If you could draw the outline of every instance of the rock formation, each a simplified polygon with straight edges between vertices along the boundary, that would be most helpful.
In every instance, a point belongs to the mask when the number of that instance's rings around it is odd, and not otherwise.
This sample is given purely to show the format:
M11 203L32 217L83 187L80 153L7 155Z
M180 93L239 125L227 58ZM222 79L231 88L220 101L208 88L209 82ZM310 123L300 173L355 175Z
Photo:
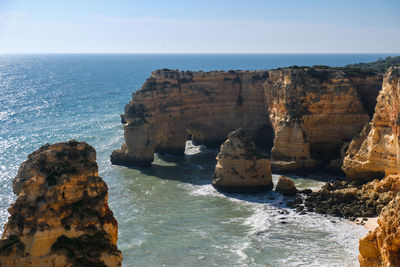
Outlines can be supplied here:
M18 196L15 202L9 209L10 216L0 240L0 266L121 266L121 252L117 249L118 229L118 224L107 204L108 190L106 183L98 175L98 167L96 161L96 153L93 147L83 142L69 141L71 142L44 146L29 155L27 160L22 164L13 183L13 192Z
M153 72L139 91L133 94L133 99L125 108L125 113L123 117L126 122L124 129L125 142L120 150L114 151L111 157L112 163L129 166L149 166L153 160L154 152L177 154L184 154L186 140L190 137L194 144L201 144L213 147L218 147L226 140L227 134L238 128L243 128L252 138L257 143L268 141L272 142L272 131L263 99L263 82L268 75L268 71L256 71L252 72L240 71L221 72L217 71L207 72L182 72L164 69Z
M308 211L314 211L318 213L326 214L353 219L357 217L371 217L379 215L381 211L400 191L400 175L391 175L380 181L379 180L375 180L363 185L362 187L356 187L346 181L336 181L332 183L326 183L321 190L312 193L305 199L305 205Z
M359 259L361 267L391 267L400 266L400 194L399 193L382 211L378 221L379 226L374 231L369 233L366 237L360 240L359 245L359 250L360 252Z
M111 156L112 163L128 166L149 166L154 159L154 152L178 154L183 154L186 140L190 137L195 144L203 144L207 146L219 146L226 138L227 134L240 127L249 134L259 148L267 152L271 150L275 169L283 171L290 171L306 168L312 168L322 163L327 165L331 160L340 159L340 148L362 129L375 105L375 98L381 86L381 78L379 74L360 71L349 71L322 67L312 68L303 68L290 68L267 71L241 71L183 72L163 69L154 72L140 90L133 94L132 100L126 106L122 119L126 122L124 128L125 142L120 150L114 151Z
M340 159L340 151L343 145L355 136L369 120L369 112L374 105L373 96L377 96L380 86L380 77L374 74L361 72L354 72L325 68L293 68L269 71L269 78L264 82L265 98L269 113L269 117L274 131L274 145L272 149L272 164L273 170L281 172L291 172L300 168L311 169L320 165L325 165L334 160Z
M400 167L400 71L400 67L393 67L388 70L385 76L382 89L378 97L374 115L372 121L366 125L362 132L352 141L347 152L342 168L346 175L351 180L356 180L364 182L378 178L380 179L387 175L399 173Z
M297 190L292 180L285 176L280 176L275 190L280 193L284 195L291 196L296 195L297 191Z
M224 191L231 192L250 192L270 190L273 186L270 166L270 161L267 156L268 155L259 152L249 136L241 129L237 129L228 135L228 139L223 143L217 156L217 163L215 169L215 173L213 181L213 186Z

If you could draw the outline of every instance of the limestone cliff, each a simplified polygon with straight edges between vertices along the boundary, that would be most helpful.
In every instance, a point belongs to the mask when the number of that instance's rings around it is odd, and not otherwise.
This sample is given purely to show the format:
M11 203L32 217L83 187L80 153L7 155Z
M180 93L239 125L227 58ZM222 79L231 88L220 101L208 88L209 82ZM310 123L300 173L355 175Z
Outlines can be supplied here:
M228 135L228 139L223 143L217 156L217 163L215 169L215 173L212 185L224 191L233 192L250 192L270 190L273 186L270 166L270 161L267 156L268 155L259 152L249 136L241 129L237 129Z
M400 71L400 67L392 67L387 72L384 79L382 89L378 97L374 115L372 121L366 125L362 132L352 141L347 152L342 169L350 180L368 181L377 178L379 179L387 175L399 173L400 167Z
M380 87L380 76L372 73L355 72L326 68L294 68L269 71L269 77L264 84L266 104L268 108L270 120L275 134L274 145L272 149L272 168L282 172L295 170L299 168L310 169L320 165L325 165L333 160L340 159L340 151L343 145L352 139L363 127L369 120L369 112L375 103L373 97L377 95ZM294 164L286 164L291 161Z
M378 221L379 226L374 231L369 233L366 237L360 240L359 245L359 250L360 252L359 259L361 267L393 267L400 266L400 194L397 195L382 211Z
M149 166L153 160L154 152L177 154L184 154L186 139L191 138L194 143L217 147L225 141L228 134L238 128L243 128L251 137L257 143L272 141L272 130L269 122L263 94L263 83L268 75L268 71L255 71L251 72L241 71L183 72L164 69L153 72L139 91L133 94L133 99L125 108L124 119L126 123L124 129L125 142L120 150L115 151L111 156L111 163L130 166Z
M96 161L96 153L93 147L83 142L70 141L70 142L44 146L29 155L27 160L22 164L13 183L13 191L18 196L15 202L9 209L10 216L0 240L0 266L121 266L121 253L116 247L118 236L118 224L107 204L108 190L106 183L98 175L98 169Z
M282 162L274 165L293 170L306 167L315 167L321 160L325 163L340 157L340 149L345 142L351 140L369 120L369 114L375 104L375 98L381 86L381 78L380 74L357 71L348 71L326 68L304 68L275 69L270 71L240 71L184 72L163 69L154 72L140 90L133 94L132 100L126 106L122 118L125 123L124 130L125 142L120 150L114 151L111 156L112 163L128 166L149 166L154 158L154 152L178 154L183 154L186 139L191 138L195 144L203 144L209 146L218 146L225 140L227 135L235 129L241 128L247 132L254 141L258 148L268 152L272 149L272 158L274 162Z

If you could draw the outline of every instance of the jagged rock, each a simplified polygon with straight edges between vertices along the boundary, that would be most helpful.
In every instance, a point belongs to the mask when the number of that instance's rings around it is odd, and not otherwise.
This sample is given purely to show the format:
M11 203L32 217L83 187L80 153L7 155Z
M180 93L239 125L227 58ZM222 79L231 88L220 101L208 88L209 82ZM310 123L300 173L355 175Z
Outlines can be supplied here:
M392 267L400 266L400 194L397 195L382 211L378 221L379 226L374 231L369 233L366 237L360 240L359 245L359 250L360 252L359 259L361 267Z
M71 141L67 143L48 144L33 152L21 166L16 177L13 182L13 192L18 196L15 202L9 209L10 216L0 240L0 266L120 266L122 258L121 253L117 248L118 230L118 224L107 204L108 194L108 188L106 184L98 174L95 149L84 142Z
M247 132L258 147L268 152L272 149L273 168L288 172L314 169L326 164L331 160L340 158L340 149L344 143L349 141L358 133L369 119L370 110L375 106L375 98L381 86L381 74L360 71L347 71L338 69L301 67L266 71L239 71L183 72L166 69L155 71L138 92L133 94L132 100L125 107L123 118L126 122L124 129L125 142L120 150L114 151L111 156L111 163L128 166L150 166L155 152L177 154L183 154L186 141L190 136L194 144L218 147L234 129L241 128Z
M342 168L349 180L357 180L363 182L375 179L380 179L388 175L398 173L400 168L400 71L400 67L391 67L386 74L383 83L382 89L378 97L374 115L372 121L366 125L362 132L352 141L346 155Z
M290 196L298 194L297 193L297 189L294 184L292 180L285 176L280 176L275 190L280 193L284 195Z
M400 191L400 175L391 175L380 181L375 180L363 185L362 187L356 187L346 181L336 181L332 183L326 183L319 191L311 193L305 200L305 206L311 211L324 214L329 214L340 217L352 218L361 217L371 217L379 215L383 207L387 205Z
M217 156L217 163L215 169L215 173L213 181L213 186L224 191L231 192L252 192L270 190L273 186L269 160L267 155L259 152L249 136L241 129L237 129L228 135L228 139L221 145L221 149Z

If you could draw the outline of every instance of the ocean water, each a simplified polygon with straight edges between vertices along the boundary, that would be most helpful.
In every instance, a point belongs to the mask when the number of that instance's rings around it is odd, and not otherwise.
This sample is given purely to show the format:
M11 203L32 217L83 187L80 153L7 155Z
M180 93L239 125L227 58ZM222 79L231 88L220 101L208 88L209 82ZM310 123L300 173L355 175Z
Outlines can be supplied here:
M152 70L163 68L195 70L265 69L295 65L309 65L320 64L338 66L358 62L372 61L388 55L367 54L346 54L342 55L0 55L0 232L8 218L7 208L15 200L11 185L19 166L29 154L47 142L51 143L75 139L87 142L96 148L100 174L109 185L109 203L119 224L119 237L118 246L123 251L123 266L357 266L358 239L368 233L364 228L341 219L314 214L299 215L283 206L289 200L273 192L248 196L239 194L222 194L214 190L211 183L217 150L210 150L187 143L185 156L156 156L153 166L148 169L131 169L110 165L109 156L114 149L120 148L123 141L123 129L119 116L134 91L138 90ZM318 187L329 177L321 174L314 177L292 177L299 188ZM275 182L278 176L274 175Z

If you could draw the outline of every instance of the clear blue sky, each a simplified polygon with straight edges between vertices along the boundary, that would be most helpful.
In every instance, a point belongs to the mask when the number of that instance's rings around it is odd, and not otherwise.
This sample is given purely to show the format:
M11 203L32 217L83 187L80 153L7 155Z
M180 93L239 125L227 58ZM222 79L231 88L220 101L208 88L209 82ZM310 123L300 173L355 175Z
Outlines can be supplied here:
M87 0L0 0L0 53L400 53L400 0L263 0L199 0L195 1L157 0Z

